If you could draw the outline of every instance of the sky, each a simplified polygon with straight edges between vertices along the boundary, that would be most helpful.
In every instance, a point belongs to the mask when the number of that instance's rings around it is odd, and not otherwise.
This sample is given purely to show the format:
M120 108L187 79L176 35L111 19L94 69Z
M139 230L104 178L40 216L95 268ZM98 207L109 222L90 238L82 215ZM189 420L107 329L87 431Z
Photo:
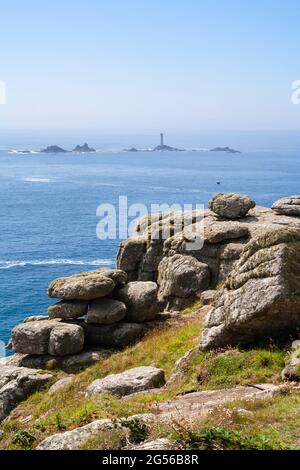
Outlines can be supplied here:
M172 132L223 131L272 131L297 132L300 125L300 105L292 105L292 81L300 79L299 46L300 33L299 26L300 4L298 0L162 0L54 0L47 2L36 0L0 0L0 79L6 83L6 105L0 105L0 129L95 129L139 131L162 129Z

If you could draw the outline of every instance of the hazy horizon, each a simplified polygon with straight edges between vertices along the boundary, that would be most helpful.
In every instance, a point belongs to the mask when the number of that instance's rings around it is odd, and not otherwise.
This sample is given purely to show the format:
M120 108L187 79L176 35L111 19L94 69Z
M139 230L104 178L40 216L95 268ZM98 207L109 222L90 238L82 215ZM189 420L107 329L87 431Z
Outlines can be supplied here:
M238 2L231 0L213 0L209 2L171 0L146 2L113 0L109 2L92 0L85 1L55 0L47 4L34 0L26 0L26 8L21 8L16 0L1 2L1 23L0 38L2 45L0 79L6 83L7 103L0 106L0 132L10 129L37 130L69 130L124 129L124 132L142 133L146 128L152 132L180 133L238 133L247 130L253 132L297 132L300 126L300 107L291 104L292 82L299 78L298 55L300 3L295 0L288 0L284 5L278 0Z
M300 133L294 132L237 131L209 132L200 131L193 133L170 131L164 129L135 131L123 129L100 129L96 130L86 129L55 129L43 130L39 129L11 130L1 130L0 150L25 149L36 149L43 148L49 145L58 145L71 150L75 145L87 142L92 147L103 150L108 149L119 150L132 147L145 148L156 146L159 142L160 132L164 132L165 143L180 148L190 149L194 148L207 149L218 146L229 146L245 152L271 151L271 152L300 151Z

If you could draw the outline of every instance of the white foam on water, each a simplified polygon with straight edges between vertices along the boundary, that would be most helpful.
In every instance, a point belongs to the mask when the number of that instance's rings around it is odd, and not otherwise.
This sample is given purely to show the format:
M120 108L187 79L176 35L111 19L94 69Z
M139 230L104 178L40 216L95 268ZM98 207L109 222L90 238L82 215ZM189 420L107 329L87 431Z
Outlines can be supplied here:
M14 149L7 152L10 154L22 155L39 154L40 152L39 150L35 150L19 149Z
M114 262L110 259L83 260L63 259L50 259L48 260L20 260L4 261L0 261L0 269L9 269L18 267L35 266L61 265L96 266L96 267L103 266L112 266Z
M23 178L22 181L36 183L49 183L52 181L48 178L39 178L30 177L26 178Z

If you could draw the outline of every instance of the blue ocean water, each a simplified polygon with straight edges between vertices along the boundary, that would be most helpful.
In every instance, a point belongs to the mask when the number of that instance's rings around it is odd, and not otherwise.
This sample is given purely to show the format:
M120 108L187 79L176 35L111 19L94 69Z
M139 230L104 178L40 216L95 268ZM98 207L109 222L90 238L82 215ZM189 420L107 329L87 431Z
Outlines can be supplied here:
M101 265L113 267L119 240L100 241L96 235L97 218L96 211L99 204L108 202L117 205L119 195L127 195L129 203L143 203L148 206L152 203L206 204L215 191L236 191L248 194L260 205L270 206L274 200L284 196L299 193L300 152L291 151L283 153L269 152L252 152L232 155L223 153L197 152L169 153L117 153L105 152L88 155L61 154L57 155L31 154L12 154L5 150L0 150L0 287L1 294L0 313L0 340L8 341L11 328L26 316L46 313L48 307L52 301L47 298L46 287L53 278L74 273Z

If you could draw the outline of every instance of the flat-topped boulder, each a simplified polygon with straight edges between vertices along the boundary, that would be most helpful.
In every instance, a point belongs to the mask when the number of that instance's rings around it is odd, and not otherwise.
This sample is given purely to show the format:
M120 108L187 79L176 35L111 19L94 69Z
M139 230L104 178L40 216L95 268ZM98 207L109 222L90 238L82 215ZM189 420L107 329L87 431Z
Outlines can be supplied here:
M34 321L20 324L15 327L12 332L12 347L14 352L17 353L35 355L42 355L46 354L62 356L66 355L79 353L83 350L84 340L84 330L78 325L69 324L53 320L46 320L42 321Z
M50 319L74 319L79 318L85 315L87 311L88 307L88 301L62 301L50 306L48 309L48 314Z
M156 283L150 281L146 282L140 281L130 282L124 287L118 290L114 293L115 298L123 302L127 308L127 313L126 317L127 321L140 322L150 321L154 319L159 310L157 298L158 287Z
M205 228L204 236L205 242L212 244L216 244L231 240L239 239L242 238L247 237L250 235L248 226L240 222L226 221L222 223L215 222L209 225Z
M49 285L48 292L49 297L60 298L66 300L92 300L106 296L112 293L116 286L120 285L121 286L125 284L127 280L127 276L125 272L120 270L99 269L95 270L89 271L67 277L63 277L55 280Z
M230 345L247 344L272 337L278 337L295 333L300 326L300 229L294 228L281 228L277 230L268 231L254 238L245 246L241 257L226 280L224 286L217 294L214 303L214 307L206 318L205 325L200 344L202 349L213 349Z
M38 390L46 384L52 377L52 375L48 373L42 373L42 371L28 368L11 366L0 365L0 422L4 420L9 414L20 402L28 397L32 393Z
M93 396L100 393L110 393L121 397L135 393L155 388L162 387L165 383L165 378L164 371L154 367L143 366L130 369L118 374L113 374L101 379L93 381L88 387L86 391L87 396Z
M87 313L86 319L86 323L107 325L115 323L123 320L126 315L127 309L124 303L114 299L106 298L94 300L91 304L89 309Z
M209 267L205 264L200 262L194 257L177 254L173 256L164 258L159 265L158 272L158 282L159 286L158 297L159 301L166 304L166 310L177 310L185 307L187 303L192 303L197 293L208 288L210 281L210 274Z
M244 217L248 213L250 209L254 208L256 204L249 196L238 193L217 193L209 202L209 209L220 217L228 219L234 219Z
M278 201L274 202L272 206L272 210L277 214L281 215L296 216L300 216L300 195L293 195L295 196L291 196L279 199Z

